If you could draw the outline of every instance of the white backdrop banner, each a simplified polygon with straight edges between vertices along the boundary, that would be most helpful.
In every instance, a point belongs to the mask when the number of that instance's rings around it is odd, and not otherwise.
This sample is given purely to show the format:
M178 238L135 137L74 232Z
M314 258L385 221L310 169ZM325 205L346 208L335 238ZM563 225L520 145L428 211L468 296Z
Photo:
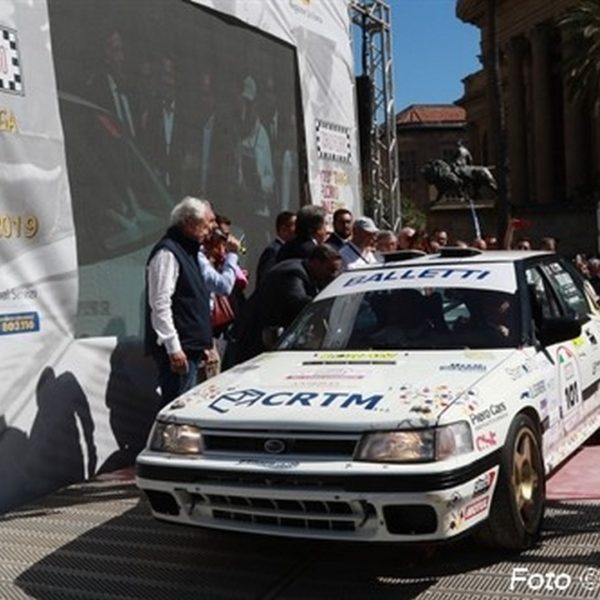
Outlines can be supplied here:
M0 342L3 382L0 405L0 512L61 486L130 464L144 442L158 404L153 362L143 356L144 266L150 248L163 234L171 207L186 193L210 198L218 211L228 216L248 247L247 266L253 274L256 259L273 234L276 213L296 209L307 199L332 211L341 206L360 211L357 133L349 14L346 0L146 0L142 2L115 0L5 0L0 5Z

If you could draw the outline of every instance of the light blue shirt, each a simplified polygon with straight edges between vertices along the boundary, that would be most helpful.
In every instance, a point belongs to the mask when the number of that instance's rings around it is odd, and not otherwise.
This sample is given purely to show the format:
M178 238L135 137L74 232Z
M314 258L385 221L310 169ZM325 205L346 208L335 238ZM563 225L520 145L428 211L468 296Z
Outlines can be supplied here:
M236 278L236 269L238 265L238 255L234 253L227 253L221 271L216 270L208 258L203 252L199 252L198 256L198 260L202 276L209 292L219 295L227 296L232 292Z

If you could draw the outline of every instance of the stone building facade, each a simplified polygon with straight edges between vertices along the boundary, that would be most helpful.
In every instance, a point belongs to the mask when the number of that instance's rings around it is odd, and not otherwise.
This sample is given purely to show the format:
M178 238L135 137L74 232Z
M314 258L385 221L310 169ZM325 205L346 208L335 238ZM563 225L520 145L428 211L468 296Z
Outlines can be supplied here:
M475 233L471 208L463 199L445 197L438 203L432 206L432 202L436 197L436 190L425 181L420 172L424 164L430 160L440 158L449 163L453 161L459 139L464 141L470 150L470 143L467 139L466 111L462 107L452 104L415 104L409 106L396 115L396 120L399 160L400 188L402 197L408 198L426 215L428 231L439 227L448 231L451 239L471 240ZM475 203L478 218L483 229L487 232L495 232L495 217L491 200L483 194Z
M578 0L497 0L496 30L500 55L503 103L506 125L510 197L513 216L526 216L532 223L530 234L534 241L544 235L555 235L561 240L560 250L567 255L582 251L592 255L598 253L597 205L600 200L600 119L588 108L573 103L569 98L562 67L563 40L555 21L565 10L576 4ZM495 165L497 152L491 131L487 85L487 73L483 69L464 78L464 96L458 103L467 110L468 138L476 163ZM456 6L457 17L480 28L482 54L487 47L489 31L486 0L458 0Z
M397 114L396 120L399 160L399 172L402 195L411 199L420 210L427 211L431 198L430 187L423 178L420 172L423 165L431 159L440 158L450 161L454 154L458 140L466 136L466 116L464 108L454 105L411 105Z

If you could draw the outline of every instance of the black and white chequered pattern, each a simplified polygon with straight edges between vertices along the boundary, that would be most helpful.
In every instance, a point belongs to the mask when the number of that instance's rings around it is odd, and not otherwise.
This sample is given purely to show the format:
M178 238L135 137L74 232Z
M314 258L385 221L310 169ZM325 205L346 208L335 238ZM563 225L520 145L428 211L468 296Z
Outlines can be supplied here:
M350 164L352 155L351 150L351 143L350 128L337 124L317 119L315 121L316 141L318 157L322 159L336 161ZM323 147L322 138L322 131L332 132L345 136L345 147L344 152L331 152L327 149Z
M24 95L24 89L17 35L17 31L0 24L0 91L15 94Z

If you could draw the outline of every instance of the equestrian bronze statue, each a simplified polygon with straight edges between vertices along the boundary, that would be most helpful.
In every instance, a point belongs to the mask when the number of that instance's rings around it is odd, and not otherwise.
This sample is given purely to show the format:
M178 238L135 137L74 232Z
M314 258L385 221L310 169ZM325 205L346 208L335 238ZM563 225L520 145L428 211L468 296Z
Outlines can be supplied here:
M467 148L459 141L457 145L457 149L452 161L449 163L441 159L435 159L427 162L421 169L421 174L428 183L435 186L438 194L432 204L433 205L440 201L442 197L447 196L457 197L463 200L472 200L480 198L480 190L486 187L495 192L497 188L497 184L491 171L492 167L473 165L471 155Z

